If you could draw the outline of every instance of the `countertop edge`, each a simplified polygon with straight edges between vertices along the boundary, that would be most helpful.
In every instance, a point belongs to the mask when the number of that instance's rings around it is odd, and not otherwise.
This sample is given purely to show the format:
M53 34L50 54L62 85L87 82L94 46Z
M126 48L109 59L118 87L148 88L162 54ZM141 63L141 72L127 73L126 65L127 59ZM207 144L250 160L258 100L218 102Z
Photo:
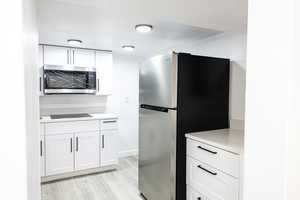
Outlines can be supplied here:
M70 118L66 119L68 118L62 119L40 119L39 123L51 123L64 122L81 121L89 121L94 120L111 119L118 119L118 116L117 116L113 114L103 114L103 116L95 116L84 118Z

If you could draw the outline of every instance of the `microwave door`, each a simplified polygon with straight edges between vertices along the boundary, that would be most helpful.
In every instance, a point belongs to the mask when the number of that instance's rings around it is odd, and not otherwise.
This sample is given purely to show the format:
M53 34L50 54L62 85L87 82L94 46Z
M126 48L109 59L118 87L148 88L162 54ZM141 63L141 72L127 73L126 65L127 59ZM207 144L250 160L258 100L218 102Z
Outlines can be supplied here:
M95 94L96 92L96 72L94 71L74 71L56 70L48 69L44 71L45 93L48 94Z

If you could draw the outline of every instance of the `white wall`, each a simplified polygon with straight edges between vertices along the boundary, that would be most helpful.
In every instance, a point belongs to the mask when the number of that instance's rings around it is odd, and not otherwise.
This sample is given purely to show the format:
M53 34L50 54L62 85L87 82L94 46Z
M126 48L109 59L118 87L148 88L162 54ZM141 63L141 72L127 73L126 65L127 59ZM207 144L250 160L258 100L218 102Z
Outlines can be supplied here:
M85 95L81 95L77 94L79 95L57 95L41 96L40 99L40 112L42 116L44 115L59 114L82 113L102 113L106 112L107 102L107 96L99 96Z
M0 87L2 95L0 107L1 113L0 117L1 123L0 156L1 157L0 174L1 199L38 200L40 197L39 170L38 139L38 113L37 82L37 78L30 79L29 75L32 75L36 67L37 57L37 46L38 36L35 21L35 0L24 0L22 1L12 1L2 2L0 8L0 23L4 28L1 32L1 44L0 48L1 62L2 68L1 70ZM29 76L24 79L24 74Z
M115 113L119 116L119 122L120 156L124 156L133 154L137 154L138 146L138 119L139 79L139 66L138 64L139 60L132 55L115 55L114 53L113 58L114 63L113 74L113 95L108 98L108 111Z
M198 42L198 43L178 48L179 51L189 52L196 55L200 55L207 56L228 58L231 60L230 89L230 119L239 120L244 120L245 104L245 95L246 79L245 81L246 73L246 56L247 34L245 33L227 33L211 37L207 39Z
M24 32L23 37L24 45L23 49L24 57L25 76L26 116L26 132L27 154L27 175L28 199L33 200L39 200L41 196L40 177L40 159L39 150L40 146L39 123L39 108L38 85L37 71L38 59L38 31L36 19L36 0L25 0L23 3L23 30Z
M293 0L281 0L271 1L249 0L248 31L247 79L246 102L245 133L244 163L245 167L244 180L244 200L264 200L268 199L277 200L285 200L287 192L286 184L287 182L287 154L294 156L290 161L294 161L299 158L299 135L299 126L296 126L293 133L289 132L288 124L289 114L288 109L290 105L291 89L290 83L291 77L293 46ZM295 141L289 139L298 139L297 146L294 153L290 154L295 146ZM299 123L299 111L296 117L298 125ZM298 196L293 199L299 199L299 184L298 186ZM294 146L289 147L287 141ZM292 106L291 111L297 107ZM299 77L295 83L299 83ZM290 138L290 134L294 136Z
M294 34L294 40L293 42L294 46L293 51L294 49L294 59L293 66L291 70L289 70L289 98L288 117L287 142L287 148L286 152L287 156L286 161L286 184L287 182L286 188L287 200L296 200L300 199L299 189L300 183L300 155L299 157L300 147L299 143L300 139L300 117L299 119L300 111L300 78L300 63L299 59L300 51L300 25L299 21L300 17L300 2L295 0L294 7L294 23L295 27Z

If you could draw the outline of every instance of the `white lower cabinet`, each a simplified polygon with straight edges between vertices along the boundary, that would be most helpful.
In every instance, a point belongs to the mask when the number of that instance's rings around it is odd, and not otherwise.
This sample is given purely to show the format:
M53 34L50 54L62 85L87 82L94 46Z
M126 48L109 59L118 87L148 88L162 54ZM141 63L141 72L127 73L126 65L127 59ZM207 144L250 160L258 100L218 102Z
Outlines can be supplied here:
M117 130L101 130L101 150L100 165L103 166L111 165L119 163L118 162L117 141L117 137L116 139L117 134Z
M208 199L204 196L204 195L199 192L198 192L191 187L192 186L187 186L187 200L210 200Z
M40 138L40 172L41 176L45 176L45 146L44 139L44 135L41 135Z
M74 167L74 155L73 153L74 149L74 145L73 134L64 134L60 135L46 135L45 138L46 153L45 158L46 156L46 176L62 173L73 171Z
M95 168L99 166L100 154L100 150L99 146L100 142L100 136L99 131L95 131L97 132L88 132L76 133L75 136L75 170L79 170L91 168Z
M240 187L239 170L239 155L228 152L200 142L188 139L187 142L187 173L186 171L187 177L187 194L188 200L239 200Z
M212 200L238 200L239 196L239 183L238 179L236 179L216 169L189 157L187 159L187 173L188 175L187 180L187 184L195 188L200 191Z
M103 125L104 131L100 128L102 121L100 120L79 121L73 122L69 122L47 123L43 124L44 136L41 136L41 176L49 176L85 170L102 167L112 166L113 169L118 162L117 139L117 125L112 126L110 123L117 123L116 119L109 120ZM110 124L110 126L106 125Z

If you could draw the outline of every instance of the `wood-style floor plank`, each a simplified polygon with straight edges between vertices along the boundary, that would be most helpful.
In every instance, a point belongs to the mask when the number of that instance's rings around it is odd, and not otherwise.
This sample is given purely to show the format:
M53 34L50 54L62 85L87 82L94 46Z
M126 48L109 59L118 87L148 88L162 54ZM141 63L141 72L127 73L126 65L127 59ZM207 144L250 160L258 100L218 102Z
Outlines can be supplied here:
M101 173L79 177L48 183L42 184L42 200L109 200L144 200L139 196L138 185L138 168L137 157L129 157L120 159L120 164L119 168L115 171Z

